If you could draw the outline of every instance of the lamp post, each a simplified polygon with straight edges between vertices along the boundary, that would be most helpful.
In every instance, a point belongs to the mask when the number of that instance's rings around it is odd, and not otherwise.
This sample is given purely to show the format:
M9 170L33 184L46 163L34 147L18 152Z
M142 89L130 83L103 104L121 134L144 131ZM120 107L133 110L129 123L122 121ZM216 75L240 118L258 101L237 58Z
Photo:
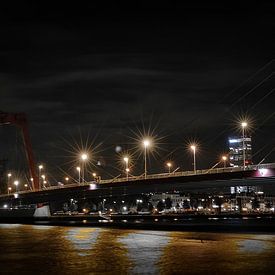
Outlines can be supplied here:
M222 160L224 163L224 168L226 168L226 166L227 156L222 156Z
M195 145L191 145L190 147L193 152L193 160L194 174L196 174L196 146Z
M243 170L245 170L245 129L247 126L247 121L246 123L245 121L241 123L242 129L242 133L243 149Z
M46 180L45 181L46 177L43 173L43 175L41 175L42 181L42 187L45 188L45 184Z
M41 178L40 180L41 176L41 170L43 169L43 165L40 164L38 167L39 169L39 176L38 174L39 182L39 187L41 190L42 185L41 187Z
M8 187L8 195L10 193L9 190L10 191L9 187L10 189L10 180L12 176L12 174L10 173L7 174L8 178L7 187Z
M78 165L78 167L76 167L76 170L78 171L79 181L78 179L79 186L81 182L81 169Z
M173 163L169 162L165 165L167 165L169 174L170 174L171 170L172 164Z
M18 188L19 182L20 181L16 180L15 179L14 184L16 187L16 192L18 192Z
M129 162L129 158L128 157L124 157L124 159L123 159L125 163L125 164L126 167L125 167L127 182L129 178L129 167L128 166Z
M84 152L81 156L82 164L82 183L86 182L85 181L85 163L88 158L88 155L85 153Z
M146 180L147 177L147 149L150 145L150 141L146 139L146 140L143 141L144 149L144 176Z
M65 177L66 184L68 184L69 178L70 177Z

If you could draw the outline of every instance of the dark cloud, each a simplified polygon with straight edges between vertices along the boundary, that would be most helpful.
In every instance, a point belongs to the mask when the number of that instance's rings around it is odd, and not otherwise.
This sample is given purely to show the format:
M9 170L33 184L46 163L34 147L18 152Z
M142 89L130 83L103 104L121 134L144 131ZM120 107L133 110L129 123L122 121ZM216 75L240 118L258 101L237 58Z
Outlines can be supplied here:
M268 131L271 144L275 134L271 127L274 123L274 116L266 120L273 113L274 93L270 92L274 86L274 62L269 63L264 69L258 72L259 68L272 60L274 44L271 40L271 32L274 22L269 3L258 6L242 7L195 5L149 9L137 15L132 11L108 14L89 6L90 15L86 13L69 15L58 12L52 14L46 9L37 14L27 10L26 16L4 15L0 29L1 40L0 53L2 61L0 67L1 110L12 112L26 112L29 116L34 147L39 160L49 162L53 167L61 161L56 157L64 154L64 144L56 148L63 137L68 138L68 132L76 139L80 139L77 128L81 129L83 135L97 136L97 143L104 139L106 148L113 148L116 144L129 143L130 129L157 125L158 131L167 137L163 146L166 150L158 156L163 162L172 150L179 148L174 157L186 168L190 168L188 157L184 152L184 142L190 138L199 138L206 153L201 158L200 166L205 167L210 165L221 151L226 150L226 136L235 131L232 123L238 114L248 113L257 120L256 124L261 126L261 121L266 121L254 135L256 152L265 142L265 135ZM117 157L112 149L106 149L101 155L109 159ZM152 169L158 169L157 161L152 161ZM261 154L263 155L273 146L271 145Z

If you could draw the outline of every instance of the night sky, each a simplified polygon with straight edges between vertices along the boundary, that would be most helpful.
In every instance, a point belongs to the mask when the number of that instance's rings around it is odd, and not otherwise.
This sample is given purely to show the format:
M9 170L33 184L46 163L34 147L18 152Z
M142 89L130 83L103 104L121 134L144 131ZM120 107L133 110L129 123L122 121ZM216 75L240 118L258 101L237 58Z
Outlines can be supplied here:
M49 174L58 181L66 172L75 177L76 144L91 145L92 160L90 170L98 172L105 178L118 175L120 171L119 159L124 151L135 152L132 174L142 174L142 154L136 150L135 140L142 133L156 135L156 150L150 154L149 172L165 172L164 162L168 159L175 161L175 167L181 166L181 170L192 169L192 157L187 148L189 142L195 140L199 143L198 168L211 167L227 149L227 137L239 134L238 124L241 117L247 117L251 125L250 133L253 139L254 164L266 157L266 162L275 162L274 145L275 138L274 87L274 5L267 3L253 6L227 5L172 5L121 7L114 5L108 11L95 5L78 7L22 6L12 10L2 10L0 22L0 59L0 110L7 112L24 112L28 115L33 146L37 162L45 162ZM19 169L24 164L21 149L19 132L10 126L0 126L0 158L9 158L9 169ZM96 165L100 160L101 166Z

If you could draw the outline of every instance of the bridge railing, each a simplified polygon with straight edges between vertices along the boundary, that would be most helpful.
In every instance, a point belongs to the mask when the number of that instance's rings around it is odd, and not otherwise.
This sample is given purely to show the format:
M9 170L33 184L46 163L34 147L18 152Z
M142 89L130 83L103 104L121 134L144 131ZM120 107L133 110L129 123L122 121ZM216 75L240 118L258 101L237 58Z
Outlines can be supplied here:
M145 180L158 179L172 177L178 177L200 175L213 174L228 173L232 172L249 171L263 169L268 169L275 168L275 163L267 163L269 164L252 165L246 166L244 171L243 167L228 167L208 169L205 169L193 171L187 171L167 173L151 174L146 176L146 179L144 175L138 176L132 176L128 178L124 177L122 178L118 178L102 180L98 182L95 181L82 183L74 183L70 184L53 186L43 189L43 191L50 190L66 188L81 186L87 186L91 184L104 184L120 182L128 182L140 180ZM37 191L19 191L18 194L33 192ZM6 194L0 195L0 197L8 195Z
M245 169L242 167L225 167L221 168L205 169L193 171L186 171L170 173L164 173L147 175L145 179L144 174L140 176L135 176L127 178L118 178L112 179L102 180L99 182L103 184L110 183L118 182L131 181L142 180L147 179L145 180L154 179L158 179L170 177L195 176L194 175L216 174L233 172L248 171L262 169L266 169L275 168L275 163L268 163L270 164L250 165L245 167Z

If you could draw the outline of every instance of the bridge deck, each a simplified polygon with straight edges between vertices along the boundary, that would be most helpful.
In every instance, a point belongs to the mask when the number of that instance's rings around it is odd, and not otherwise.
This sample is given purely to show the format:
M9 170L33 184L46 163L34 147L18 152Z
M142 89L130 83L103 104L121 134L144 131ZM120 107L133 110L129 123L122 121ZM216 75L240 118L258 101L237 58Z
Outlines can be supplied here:
M205 179L207 179L207 175L224 174L232 173L237 172L244 172L259 171L259 173L255 173L253 176L257 177L266 176L274 176L268 174L267 169L275 169L275 163L270 163L266 164L256 165L251 165L247 166L245 170L241 167L232 167L220 168L197 170L194 174L194 171L188 171L165 173L147 175L146 180L144 175L138 176L132 176L127 179L126 177L101 180L98 182L93 181L89 182L81 183L75 183L55 186L51 186L39 191L28 190L26 191L19 191L18 194L40 192L44 190L48 190L63 189L82 186L87 186L94 183L99 184L106 184L108 185L114 183L118 183L148 181L162 179L173 178L175 181L177 178L188 177L192 177L192 181L194 176L202 176L202 175L206 176ZM6 194L1 196L6 196Z
M169 192L176 190L183 192L187 190L205 190L214 191L218 188L227 188L231 186L235 186L245 184L270 184L274 187L275 175L275 163L270 163L259 166L255 165L247 167L245 171L240 167L232 168L219 168L211 170L197 170L196 174L192 171L167 174L148 175L146 179L143 177L132 177L128 180L125 178L120 178L108 180L103 180L99 183L93 182L89 182L82 184L71 184L60 187L60 186L52 187L38 191L24 191L14 194L4 195L0 196L0 201L15 200L19 199L23 202L44 202L54 200L60 200L75 197L81 198L86 197L95 197L128 195L155 192ZM253 180L253 182L249 183L249 179ZM247 179L245 183L242 180Z

